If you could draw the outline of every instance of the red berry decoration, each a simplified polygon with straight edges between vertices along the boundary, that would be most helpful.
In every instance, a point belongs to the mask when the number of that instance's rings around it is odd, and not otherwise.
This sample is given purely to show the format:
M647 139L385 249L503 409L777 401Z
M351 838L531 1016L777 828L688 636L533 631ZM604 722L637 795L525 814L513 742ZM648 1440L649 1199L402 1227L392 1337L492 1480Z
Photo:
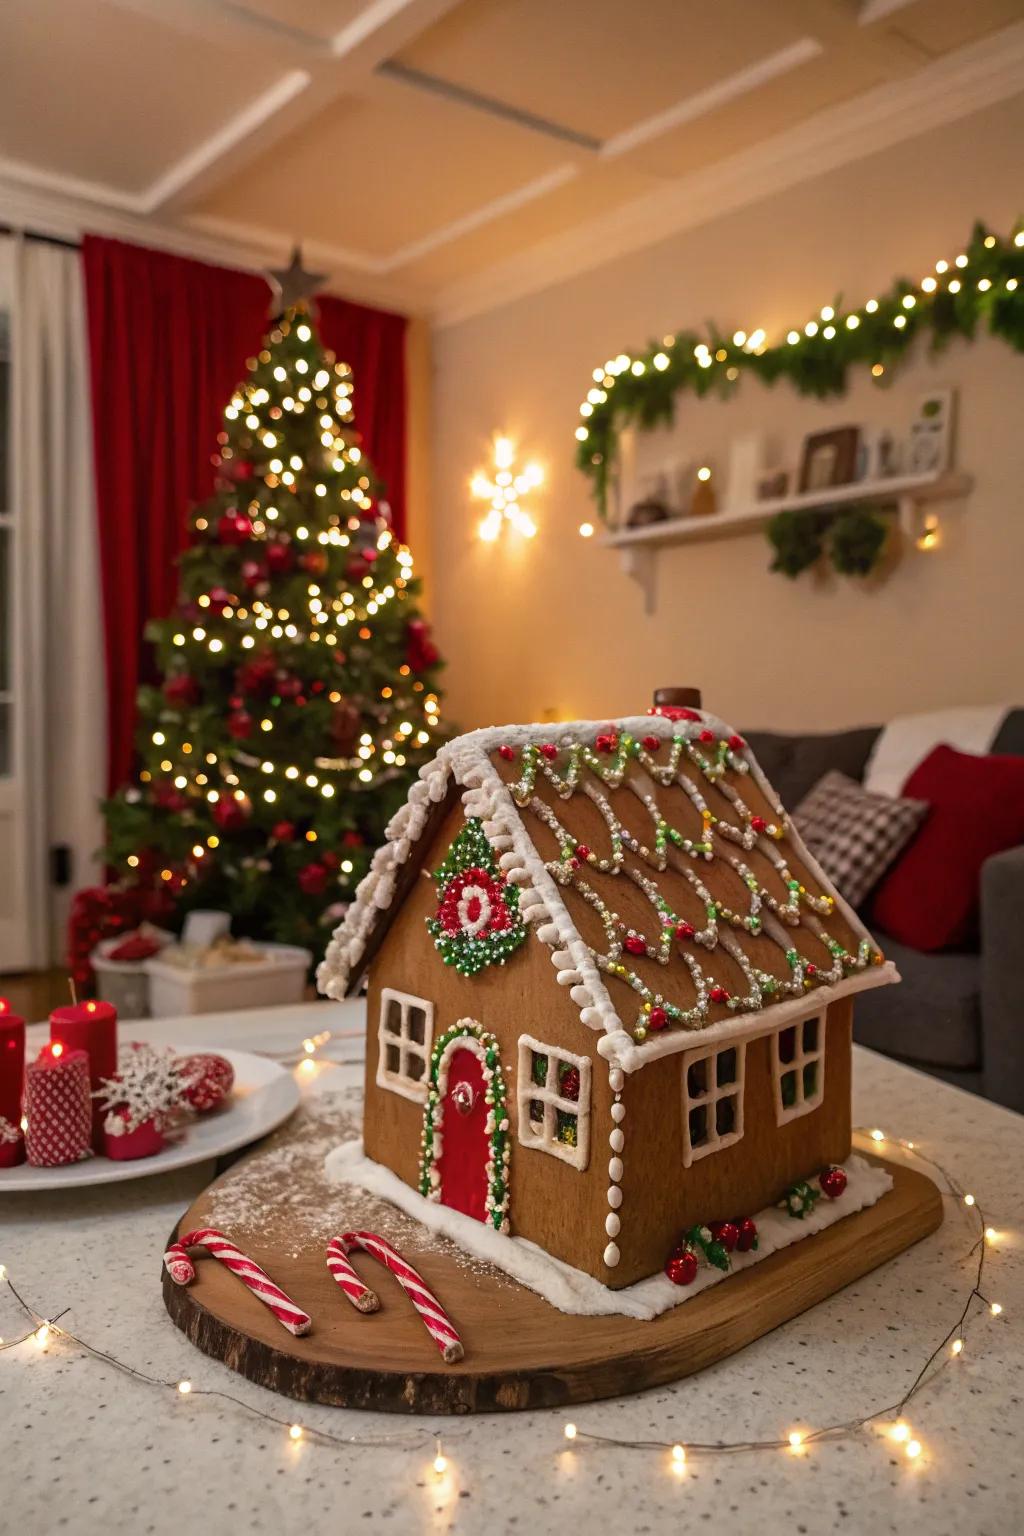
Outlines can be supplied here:
M745 1253L757 1248L758 1236L756 1224L752 1218L747 1217L736 1223L738 1230L736 1246L737 1251Z
M176 707L187 707L196 703L201 695L197 680L187 673L179 673L167 678L163 686L164 697L168 703Z
M766 829L767 824L764 818L758 815L751 816L750 823L751 829L758 833L763 833Z
M676 1249L670 1256L665 1267L665 1272L673 1284L680 1286L690 1285L696 1277L698 1270L698 1259L696 1253L690 1248Z
M805 968L805 974L809 977L813 977L817 975L817 966L812 962L808 962Z
M554 760L558 754L558 750L557 746L551 743L545 743L540 746L540 753L548 760Z
M626 952L634 956L642 956L646 954L646 941L640 936L631 934L626 937L624 941L624 948Z
M514 760L516 755L514 748L506 744L499 746L499 754L502 759L510 762Z
M823 1170L819 1177L818 1181L822 1191L829 1199L836 1199L843 1194L847 1186L847 1175L843 1168L834 1165Z
M745 742L743 738L737 734L733 734L728 739L728 744L731 750L738 751L745 747Z
M218 521L216 530L218 542L227 546L238 546L245 543L251 539L253 531L251 522L248 516L237 512L223 514Z
M244 740L251 736L254 725L253 717L245 710L238 710L229 715L226 723L228 732L235 740Z
M318 895L323 893L328 883L329 873L326 867L320 862L313 862L299 871L297 877L299 886L302 892L307 895Z
M669 1016L667 1012L663 1007L655 1006L651 1010L647 1018L647 1027L653 1031L658 1031L666 1027L669 1021Z
M591 856L591 851L588 845L581 843L576 847L576 856L581 861L587 861Z
M277 841L283 843L288 843L294 840L296 830L294 822L284 820L275 824L272 829L271 835Z
M715 734L712 730L705 728L699 734L698 738L702 743L709 744L713 743L716 739Z
M293 567L293 553L290 544L280 541L273 541L266 544L264 554L268 570L274 574L285 574Z
M694 926L690 923L686 921L681 921L676 925L675 932L676 939L688 939L693 938L695 931Z
M659 737L652 735L645 735L642 740L642 744L648 752L652 752L657 751L661 743Z
M606 754L610 754L616 751L618 743L617 735L613 732L605 732L597 735L595 742L596 750Z
M729 1254L737 1248L740 1234L739 1226L731 1221L722 1221L709 1224L713 1239L724 1247Z
M728 1003L730 996L728 990L719 985L715 985L710 988L708 995L711 1002L719 1004Z

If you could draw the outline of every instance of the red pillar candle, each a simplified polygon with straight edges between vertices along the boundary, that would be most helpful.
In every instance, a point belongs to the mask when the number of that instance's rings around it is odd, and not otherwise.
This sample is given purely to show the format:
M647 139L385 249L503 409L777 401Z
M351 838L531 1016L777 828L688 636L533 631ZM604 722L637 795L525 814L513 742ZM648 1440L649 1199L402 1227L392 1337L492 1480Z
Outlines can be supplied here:
M24 1160L24 1144L21 1125L25 1046L25 1023L23 1018L13 1013L7 999L0 997L0 1169L15 1166Z
M84 1050L68 1050L59 1042L53 1042L41 1051L37 1060L28 1064L25 1075L26 1149L28 1162L34 1166L49 1167L73 1163L89 1156L91 1151L92 1113L89 1057Z
M50 1014L50 1043L59 1042L69 1051L84 1051L88 1058L91 1089L94 1093L101 1085L101 1081L116 1076L118 1061L117 1032L117 1013L113 1005L101 1000L91 1000L58 1008ZM103 1121L106 1116L98 1101L93 1099L92 1142L94 1150L102 1153L104 1145Z

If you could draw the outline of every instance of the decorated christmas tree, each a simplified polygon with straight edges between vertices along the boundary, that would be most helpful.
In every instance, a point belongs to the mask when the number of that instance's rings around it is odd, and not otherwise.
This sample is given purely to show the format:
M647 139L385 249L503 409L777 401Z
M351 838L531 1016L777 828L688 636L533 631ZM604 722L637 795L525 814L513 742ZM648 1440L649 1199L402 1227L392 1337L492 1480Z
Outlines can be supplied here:
M229 909L237 934L322 947L323 938L363 873L420 765L434 753L439 740L438 656L417 607L412 555L395 537L354 428L351 370L321 346L310 314L292 307L275 324L227 407L218 441L216 495L190 515L191 540L183 558L176 611L147 628L164 682L139 690L138 782L107 802L108 859L118 879L171 896L178 917L194 905Z

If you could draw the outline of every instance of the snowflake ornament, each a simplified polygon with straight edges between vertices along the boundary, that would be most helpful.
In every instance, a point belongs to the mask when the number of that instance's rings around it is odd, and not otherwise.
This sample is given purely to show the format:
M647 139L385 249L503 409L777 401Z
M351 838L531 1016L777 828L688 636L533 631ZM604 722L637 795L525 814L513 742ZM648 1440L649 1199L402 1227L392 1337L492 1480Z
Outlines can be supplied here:
M120 1049L117 1076L103 1080L93 1096L102 1101L105 1109L120 1114L124 1121L126 1132L130 1134L151 1119L162 1125L183 1105L186 1086L179 1061L170 1051L160 1051L147 1044L135 1043Z

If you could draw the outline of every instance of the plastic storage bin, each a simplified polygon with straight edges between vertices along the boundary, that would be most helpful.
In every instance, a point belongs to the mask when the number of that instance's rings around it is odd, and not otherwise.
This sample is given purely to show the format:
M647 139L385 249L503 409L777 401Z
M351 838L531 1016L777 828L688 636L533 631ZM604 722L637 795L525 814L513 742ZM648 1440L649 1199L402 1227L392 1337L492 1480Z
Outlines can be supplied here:
M303 997L306 981L313 957L307 949L270 943L253 944L268 957L262 961L238 962L192 968L176 965L157 955L145 962L149 985L149 1004L151 1017L186 1016L299 1002Z
M117 961L109 958L111 952L120 946L128 935L123 934L103 941L91 952L90 961L97 980L97 995L117 1008L119 1018L125 1020L149 1018L149 978L146 970L147 960ZM176 936L171 932L147 926L145 936L163 946L174 942Z

